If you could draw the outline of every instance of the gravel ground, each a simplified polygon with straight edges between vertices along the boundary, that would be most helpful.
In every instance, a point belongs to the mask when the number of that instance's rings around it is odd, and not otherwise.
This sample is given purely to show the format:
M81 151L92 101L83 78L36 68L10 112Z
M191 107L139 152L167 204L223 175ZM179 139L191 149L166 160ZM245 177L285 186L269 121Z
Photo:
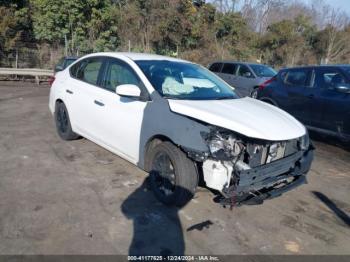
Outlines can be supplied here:
M199 188L195 198L183 209L168 208L159 203L148 189L146 181L147 174L126 161L85 139L68 142L61 141L56 132L53 119L48 109L49 88L28 83L2 81L0 88L0 254L132 254L136 253L151 254L334 254L350 254L350 152L341 145L335 146L331 140L315 141L316 150L313 165L308 177L309 183L259 206L244 206L228 210L213 202L213 194L205 188ZM190 230L191 226L207 221L207 227Z

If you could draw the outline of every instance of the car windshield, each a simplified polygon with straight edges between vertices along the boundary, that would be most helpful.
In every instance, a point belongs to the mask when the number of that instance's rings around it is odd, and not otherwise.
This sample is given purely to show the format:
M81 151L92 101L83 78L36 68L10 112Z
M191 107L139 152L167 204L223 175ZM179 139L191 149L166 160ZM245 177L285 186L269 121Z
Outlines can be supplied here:
M258 77L272 77L276 75L277 73L274 69L265 65L256 65L252 64L250 66Z
M233 99L238 97L230 86L214 74L200 65L184 62L161 60L143 60L141 61L135 61L136 63L141 69L155 89L157 90L159 94L166 98L174 99L195 100Z

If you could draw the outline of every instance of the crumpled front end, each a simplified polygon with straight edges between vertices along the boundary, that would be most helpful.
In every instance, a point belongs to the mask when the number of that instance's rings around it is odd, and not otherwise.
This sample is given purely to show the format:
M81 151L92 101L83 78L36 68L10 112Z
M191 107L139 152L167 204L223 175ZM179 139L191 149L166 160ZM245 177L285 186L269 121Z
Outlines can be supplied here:
M201 134L208 146L209 152L206 156L201 155L204 179L208 187L220 191L223 196L218 200L224 205L239 205L243 203L257 204L262 202L266 199L276 197L306 182L306 175L310 168L313 157L313 146L310 144L308 134L299 138L286 141L266 141L249 138L225 129L216 127L212 127L210 132Z

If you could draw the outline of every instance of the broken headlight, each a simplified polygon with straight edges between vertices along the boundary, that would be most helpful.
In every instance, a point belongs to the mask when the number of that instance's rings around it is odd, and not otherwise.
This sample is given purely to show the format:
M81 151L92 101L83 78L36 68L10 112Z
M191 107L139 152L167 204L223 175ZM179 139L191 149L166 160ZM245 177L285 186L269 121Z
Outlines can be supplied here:
M307 150L309 148L310 142L309 135L307 131L306 130L306 134L302 137L301 136L300 143L300 149L303 150Z
M241 153L244 146L241 141L234 137L233 134L226 132L222 132L216 131L209 134L202 134L202 136L206 141L210 152L212 156L213 157L220 160L231 160L236 157Z

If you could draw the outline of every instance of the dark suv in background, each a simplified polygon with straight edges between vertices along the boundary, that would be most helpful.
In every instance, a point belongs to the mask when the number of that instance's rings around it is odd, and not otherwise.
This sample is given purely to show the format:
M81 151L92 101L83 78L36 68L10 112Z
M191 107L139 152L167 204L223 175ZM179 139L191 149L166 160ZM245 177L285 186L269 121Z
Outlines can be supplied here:
M209 66L209 70L215 73L225 81L229 84L235 88L235 92L242 97L249 96L256 97L256 93L258 86L264 82L277 74L277 72L272 68L268 66L261 64L247 63L243 62L225 61L221 61L219 62L214 62Z
M78 57L72 56L67 56L62 58L61 58L57 64L56 65L54 69L54 73L56 73L63 70L78 59Z
M329 135L334 135L349 142L350 138L350 65L334 65L330 66L313 66L283 69L277 75L260 86L256 97L261 100L274 105L290 113L304 124L311 130Z

